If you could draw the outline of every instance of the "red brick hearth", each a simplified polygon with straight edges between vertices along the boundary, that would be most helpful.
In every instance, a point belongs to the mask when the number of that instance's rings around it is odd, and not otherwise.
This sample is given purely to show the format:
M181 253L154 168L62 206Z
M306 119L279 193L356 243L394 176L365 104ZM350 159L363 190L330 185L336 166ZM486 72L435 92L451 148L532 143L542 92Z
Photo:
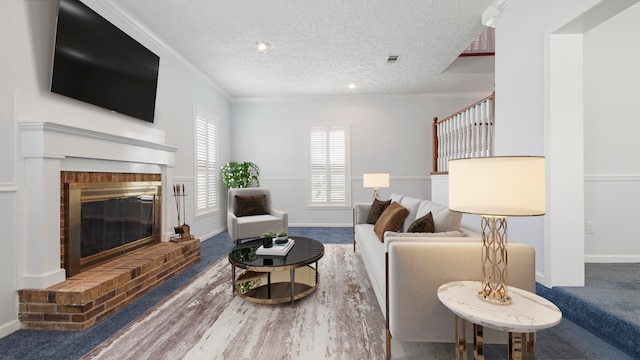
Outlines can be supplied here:
M200 259L200 241L195 239L177 243L160 243L128 254L68 278L63 282L44 289L19 289L19 316L23 329L61 330L84 330L118 310L190 265Z

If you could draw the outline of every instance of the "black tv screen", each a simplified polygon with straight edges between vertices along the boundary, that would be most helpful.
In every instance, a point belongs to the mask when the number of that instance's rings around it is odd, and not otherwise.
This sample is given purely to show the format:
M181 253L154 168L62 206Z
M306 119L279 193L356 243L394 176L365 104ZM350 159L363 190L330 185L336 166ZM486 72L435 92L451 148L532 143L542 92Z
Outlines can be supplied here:
M59 0L59 4L51 85L51 91L72 98L153 123L154 119L159 62L159 57L78 0Z

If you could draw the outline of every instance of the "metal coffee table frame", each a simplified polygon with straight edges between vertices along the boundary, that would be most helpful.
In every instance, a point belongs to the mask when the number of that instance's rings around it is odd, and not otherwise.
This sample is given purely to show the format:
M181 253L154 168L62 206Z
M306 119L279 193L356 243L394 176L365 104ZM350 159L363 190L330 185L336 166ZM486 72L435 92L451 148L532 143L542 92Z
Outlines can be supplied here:
M255 252L262 243L261 239L245 242L233 248L228 256L232 271L232 292L250 302L266 304L275 304L289 302L294 306L295 301L304 297L315 291L319 284L318 260L324 256L324 246L316 240L300 237L294 237L295 244L286 256L276 256L256 255ZM244 270L240 275L236 276L236 267Z

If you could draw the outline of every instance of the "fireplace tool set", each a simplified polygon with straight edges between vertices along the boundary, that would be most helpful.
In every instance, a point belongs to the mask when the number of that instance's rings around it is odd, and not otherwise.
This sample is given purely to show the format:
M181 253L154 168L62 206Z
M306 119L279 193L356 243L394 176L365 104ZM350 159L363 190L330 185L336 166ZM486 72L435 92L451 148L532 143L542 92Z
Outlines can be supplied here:
M173 184L173 194L175 201L177 213L177 220L178 226L174 227L174 230L176 235L169 240L176 242L183 240L193 239L193 237L190 233L190 226L186 222L186 215L185 196L186 198L185 188L184 184ZM182 219L182 225L181 222L181 217Z

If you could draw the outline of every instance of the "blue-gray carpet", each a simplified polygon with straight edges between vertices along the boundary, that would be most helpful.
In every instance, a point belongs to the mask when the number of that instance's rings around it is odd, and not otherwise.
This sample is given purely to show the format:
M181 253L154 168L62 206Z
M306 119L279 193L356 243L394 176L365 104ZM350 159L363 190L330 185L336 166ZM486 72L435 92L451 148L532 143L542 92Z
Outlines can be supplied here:
M19 330L5 337L0 339L0 360L10 360L78 359L170 294L181 287L199 273L217 261L221 256L225 256L234 245L226 231L201 243L201 260L165 282L116 313L86 330L77 332L63 331ZM303 236L313 238L325 243L338 243L347 244L352 243L353 235L353 228L337 227L335 228L290 228L290 236Z
M550 289L537 284L537 293L555 303L561 310L565 318L586 329L620 349L636 359L640 359L640 263L587 263L585 267L585 287L557 287Z
M225 256L233 246L226 231L202 242L201 251L201 260L151 291L123 309L87 330L76 332L20 330L0 339L0 359L78 359L156 304L191 280L195 276L218 260L221 256ZM629 356L578 325L567 315L558 326L538 333L536 351L538 359L618 359L623 360L640 358L634 355ZM310 237L325 243L335 243L348 244L352 243L352 228L333 227L331 228L290 228L290 235ZM485 352L488 359L506 359L506 347L499 345L486 345ZM624 336L626 330L617 324L605 326L613 333ZM624 293L621 302L629 297L640 299L640 292L637 280L635 280L635 295ZM569 314L561 300L552 300L561 308L564 314ZM640 308L636 305L626 310L637 315ZM575 300L568 302L567 308L572 308ZM618 291L609 291L610 296L615 297ZM591 278L589 265L587 271L587 279ZM590 292L590 281L588 280L586 289ZM633 287L625 284L624 289ZM625 311L624 305L619 310ZM635 279L640 272L636 271ZM602 327L597 319L596 324Z

